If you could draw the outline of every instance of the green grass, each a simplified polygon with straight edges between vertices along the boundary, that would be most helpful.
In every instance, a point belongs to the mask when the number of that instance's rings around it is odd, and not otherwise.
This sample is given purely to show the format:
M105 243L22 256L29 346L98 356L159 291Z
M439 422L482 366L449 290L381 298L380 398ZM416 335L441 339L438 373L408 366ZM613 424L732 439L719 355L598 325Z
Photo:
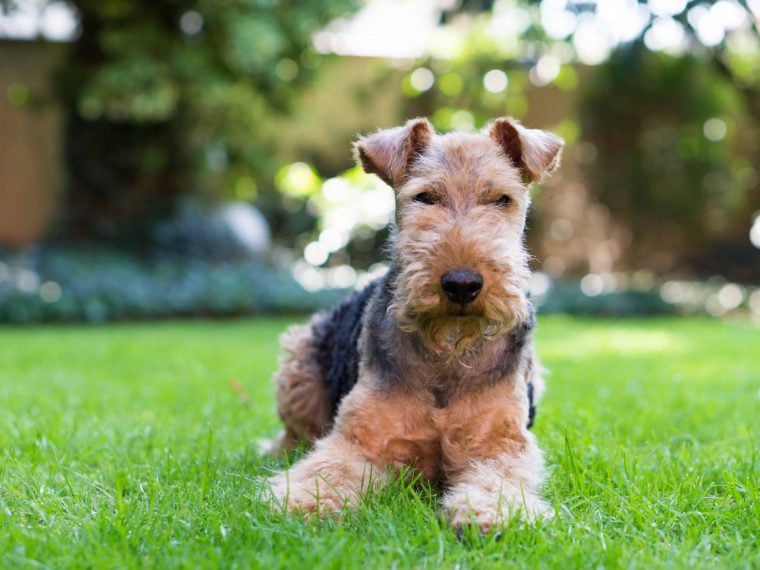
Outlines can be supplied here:
M259 501L260 479L281 464L256 453L255 439L271 436L278 428L269 378L276 365L276 338L286 321L140 324L98 327L0 328L0 567L140 567L369 568L402 567L449 568L523 567L528 568L758 568L760 526L758 436L760 432L760 329L748 323L699 320L575 320L555 317L541 319L537 338L544 362L553 372L535 426L552 471L545 493L559 513L554 521L533 528L509 527L499 539L471 535L458 539L441 519L434 493L424 485L396 483L341 520L312 522L270 511ZM235 378L251 396L247 406L229 386Z

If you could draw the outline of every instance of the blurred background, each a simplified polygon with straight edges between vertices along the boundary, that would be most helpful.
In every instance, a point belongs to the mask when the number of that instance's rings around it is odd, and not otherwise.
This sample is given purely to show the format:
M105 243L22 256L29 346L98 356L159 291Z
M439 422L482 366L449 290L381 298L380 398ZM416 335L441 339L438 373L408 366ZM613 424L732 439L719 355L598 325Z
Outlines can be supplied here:
M715 316L760 315L760 0L541 0L311 0L302 3L273 0L0 0L0 322L100 321L170 317L302 313L330 303L384 271L384 246L393 214L393 191L352 164L351 143L356 133L398 125L413 116L428 116L439 130L476 130L497 115L513 115L529 126L554 130L567 140L561 171L535 191L527 238L535 258L532 291L542 311L610 315L704 313Z

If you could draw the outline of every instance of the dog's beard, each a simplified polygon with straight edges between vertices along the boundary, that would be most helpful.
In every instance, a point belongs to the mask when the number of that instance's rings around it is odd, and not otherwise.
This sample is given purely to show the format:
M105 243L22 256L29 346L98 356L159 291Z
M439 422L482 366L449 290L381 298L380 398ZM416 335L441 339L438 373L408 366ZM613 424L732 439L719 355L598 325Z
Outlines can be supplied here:
M463 307L451 303L444 299L436 280L425 274L424 268L411 265L402 270L395 281L394 294L388 310L403 331L418 334L426 347L436 352L459 357L474 349L480 341L493 340L504 336L516 325L529 319L529 311L526 292L529 273L526 265L522 271L506 270L498 281L492 279L487 288L476 301Z
M436 352L457 355L467 354L481 340L492 340L505 334L512 328L511 323L490 321L482 317L474 316L467 316L463 317L455 316L430 317L426 315L418 318L414 328L423 340L423 344Z

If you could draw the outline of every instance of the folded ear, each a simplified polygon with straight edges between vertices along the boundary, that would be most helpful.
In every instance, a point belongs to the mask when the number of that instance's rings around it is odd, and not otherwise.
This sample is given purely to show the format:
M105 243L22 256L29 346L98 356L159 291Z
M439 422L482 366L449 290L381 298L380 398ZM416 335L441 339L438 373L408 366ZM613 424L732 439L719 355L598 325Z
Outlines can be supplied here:
M366 172L378 174L385 182L394 187L403 182L414 159L425 151L434 133L433 128L425 118L419 118L408 121L404 126L379 131L373 134L361 138L355 143L354 148L356 157Z
M503 117L495 120L489 127L489 136L499 144L515 166L521 170L525 183L539 181L543 175L552 172L559 166L560 158L560 150L565 142L559 137L546 131L525 128L517 119Z

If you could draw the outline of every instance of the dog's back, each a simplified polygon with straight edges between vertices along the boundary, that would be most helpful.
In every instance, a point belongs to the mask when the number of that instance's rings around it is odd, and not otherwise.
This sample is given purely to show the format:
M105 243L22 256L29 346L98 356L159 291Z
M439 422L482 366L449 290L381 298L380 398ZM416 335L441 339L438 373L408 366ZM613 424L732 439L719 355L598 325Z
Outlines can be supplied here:
M335 308L328 312L319 314L312 321L312 341L316 349L316 356L324 384L328 401L333 415L344 396L348 394L358 380L359 367L358 342L362 330L364 313L368 303L383 280L378 278L363 289L351 295Z

